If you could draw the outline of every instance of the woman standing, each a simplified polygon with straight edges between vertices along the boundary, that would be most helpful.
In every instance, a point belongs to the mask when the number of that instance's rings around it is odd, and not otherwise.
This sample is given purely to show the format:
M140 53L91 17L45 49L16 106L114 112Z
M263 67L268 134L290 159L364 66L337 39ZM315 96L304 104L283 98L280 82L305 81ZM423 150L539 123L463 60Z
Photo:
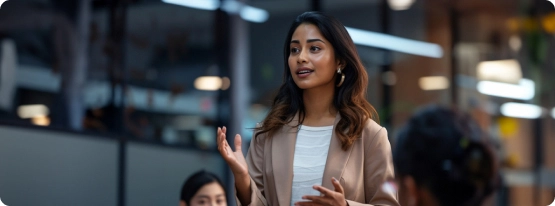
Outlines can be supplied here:
M241 138L237 134L235 138L235 153L230 147L225 138L226 128L218 128L218 149L233 172L238 200L242 205L398 205L395 194L388 193L381 190L381 185L394 176L390 144L387 137L387 131L373 120L378 118L375 110L365 98L368 84L368 76L360 60L355 46L344 26L334 18L318 12L305 12L296 18L291 27L285 42L284 57L285 66L283 83L268 115L256 129L246 160L241 151Z

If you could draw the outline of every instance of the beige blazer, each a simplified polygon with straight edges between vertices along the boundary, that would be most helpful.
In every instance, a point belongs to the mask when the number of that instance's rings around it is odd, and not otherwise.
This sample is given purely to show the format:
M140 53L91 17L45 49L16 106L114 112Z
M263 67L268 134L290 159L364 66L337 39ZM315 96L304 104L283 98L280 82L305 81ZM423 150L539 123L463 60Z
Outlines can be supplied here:
M340 141L334 132L331 139L328 155L321 185L329 189L334 190L331 180L332 176L339 180L345 191L345 196L350 206L361 205L399 205L396 194L386 193L381 188L382 184L386 181L394 178L391 148L387 136L387 130L369 118L361 135L347 151L342 151ZM290 124L286 125L272 137L265 136L264 134L252 139L246 158L251 179L251 205L255 206L262 205L281 206L290 205L293 175L293 162L297 131L298 118L295 118ZM334 123L334 128L341 118L338 113Z

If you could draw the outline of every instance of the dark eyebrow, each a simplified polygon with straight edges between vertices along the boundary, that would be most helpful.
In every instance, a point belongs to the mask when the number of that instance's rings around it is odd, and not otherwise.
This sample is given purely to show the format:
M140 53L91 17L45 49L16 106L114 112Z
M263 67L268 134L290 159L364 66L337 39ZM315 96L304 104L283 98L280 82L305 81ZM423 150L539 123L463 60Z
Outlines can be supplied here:
M203 199L201 198L205 198L209 199L210 197L206 195L199 195L196 197ZM221 196L225 197L225 195L223 194L220 194L216 195L216 197L220 197Z
M323 40L319 39L309 39L308 38L307 43L311 43L314 42L319 41L323 43L325 43Z
M307 43L311 43L314 42L319 41L323 43L325 43L323 40L319 39L309 39L308 38ZM290 44L291 43L295 43L300 44L300 41L298 40L291 40Z

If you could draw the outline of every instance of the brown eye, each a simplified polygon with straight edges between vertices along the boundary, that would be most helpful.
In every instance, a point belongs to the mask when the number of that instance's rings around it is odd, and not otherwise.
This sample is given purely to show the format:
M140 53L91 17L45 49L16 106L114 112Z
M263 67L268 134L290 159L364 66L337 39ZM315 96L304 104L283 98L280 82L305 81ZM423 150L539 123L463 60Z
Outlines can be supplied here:
M314 46L310 48L312 52L313 51L319 51L322 49L316 46Z
M291 48L290 52L293 53L298 53L299 51L299 49L297 48Z

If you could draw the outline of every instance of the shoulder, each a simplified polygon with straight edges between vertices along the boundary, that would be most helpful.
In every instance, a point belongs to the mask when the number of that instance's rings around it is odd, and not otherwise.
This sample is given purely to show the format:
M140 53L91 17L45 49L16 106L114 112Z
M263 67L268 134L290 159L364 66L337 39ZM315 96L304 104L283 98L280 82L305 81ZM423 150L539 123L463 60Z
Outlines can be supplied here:
M269 132L259 133L262 131L263 127L263 123L261 122L257 123L253 131L253 134L252 139L257 143L263 143L268 140L273 138L275 136L279 136L286 132L284 130L285 126L283 126L271 136L270 137Z
M387 138L387 130L372 119L368 118L365 123L364 126L363 131L362 138L367 139L373 139L377 136L381 136L385 135Z
M257 123L253 130L252 140L251 140L253 143L260 144L265 142L262 140L266 139L266 133L263 133L259 134L259 132L261 132L263 123L261 122Z
M375 156L376 152L381 153L391 154L391 146L389 141L387 129L383 127L371 119L368 119L365 124L365 127L363 131L362 137L363 144L365 149L365 153L369 152Z

